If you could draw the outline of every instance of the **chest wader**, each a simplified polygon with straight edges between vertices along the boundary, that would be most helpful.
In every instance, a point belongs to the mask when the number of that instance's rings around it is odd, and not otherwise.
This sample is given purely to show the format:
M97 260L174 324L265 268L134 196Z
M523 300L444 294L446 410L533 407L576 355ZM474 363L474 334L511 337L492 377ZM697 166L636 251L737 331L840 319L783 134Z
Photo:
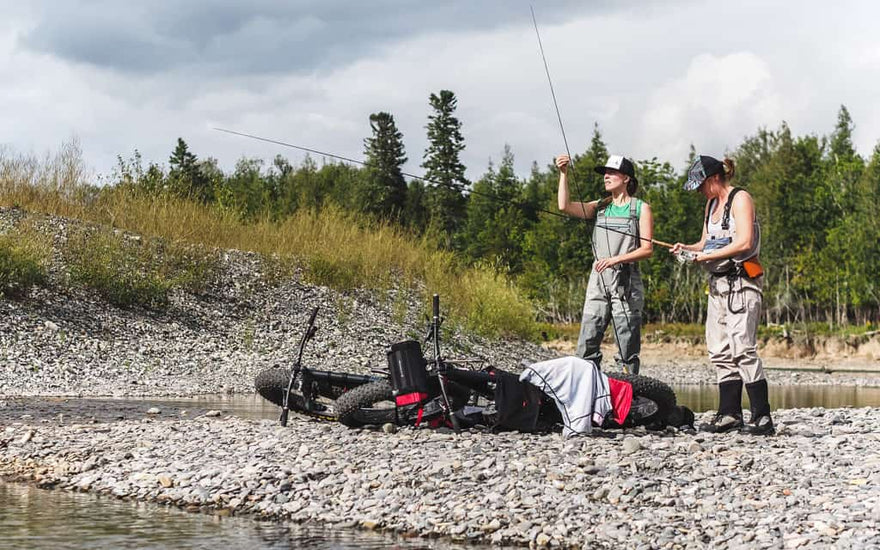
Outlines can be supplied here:
M742 426L742 411L741 404L743 385L747 390L751 407L751 421L770 415L767 384L761 360L757 353L757 330L762 310L762 276L750 277L744 267L745 260L757 257L760 247L760 227L754 222L754 241L750 249L740 257L709 262L703 265L709 273L709 297L707 310L706 339L710 361L715 368L719 387L719 416L730 418L725 425L719 418L708 431L728 431ZM720 223L710 221L714 205L710 204L706 220L707 240L704 252L715 250L731 243L736 233L735 223L731 223L730 211L734 196L740 189L735 187L728 197ZM754 433L769 433L765 429ZM746 431L754 430L746 425ZM771 420L769 430L773 429Z
M576 354L600 366L602 357L600 345L609 322L613 323L618 350L615 361L624 371L635 374L639 372L640 333L644 298L644 289L637 263L625 263L606 269L600 274L591 267ZM605 208L598 209L592 237L594 261L634 251L639 245L639 229L636 198L631 198L628 217L605 216ZM630 233L625 235L617 232Z

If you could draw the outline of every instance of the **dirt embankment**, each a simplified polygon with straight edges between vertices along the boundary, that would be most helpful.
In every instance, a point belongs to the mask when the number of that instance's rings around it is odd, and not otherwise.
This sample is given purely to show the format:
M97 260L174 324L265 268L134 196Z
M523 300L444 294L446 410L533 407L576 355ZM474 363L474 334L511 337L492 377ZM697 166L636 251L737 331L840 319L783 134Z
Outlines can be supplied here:
M863 335L846 337L830 336L812 336L794 335L763 338L759 343L758 351L768 368L814 370L832 372L867 372L880 373L880 331ZM643 364L679 362L684 363L705 363L707 354L705 343L702 337L674 337L666 335L648 334L644 339L641 353ZM576 341L561 339L545 343L546 347L563 354L574 353ZM617 351L612 337L603 342L604 354L609 358Z

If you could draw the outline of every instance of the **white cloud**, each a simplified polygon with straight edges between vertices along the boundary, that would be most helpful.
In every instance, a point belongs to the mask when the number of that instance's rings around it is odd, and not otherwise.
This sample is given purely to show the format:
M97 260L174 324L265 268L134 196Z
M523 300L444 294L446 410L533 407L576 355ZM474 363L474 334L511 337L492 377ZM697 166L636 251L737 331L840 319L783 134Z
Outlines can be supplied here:
M643 119L638 148L642 150L654 149L660 159L680 158L683 152L693 143L698 151L719 156L728 148L735 147L745 135L770 121L780 120L782 99L775 86L769 65L753 53L743 52L719 57L709 54L702 54L693 58L684 75L665 83L649 96Z
M33 36L48 9L0 0L0 122L0 143L25 152L50 150L73 134L80 136L87 161L102 173L112 169L117 154L128 155L137 147L148 160L165 162L179 135L201 156L214 156L228 169L243 155L269 159L279 152L297 162L301 153L214 132L212 126L222 126L361 159L370 113L385 109L393 114L404 136L411 172L420 173L429 94L446 88L456 92L467 148L463 157L472 179L484 172L489 157L498 160L505 142L513 147L518 174L527 175L532 161L545 165L563 146L526 2L457 3L464 16L499 11L493 23L458 25L448 9L407 3L407 12L399 15L392 0L371 10L339 0L330 8L300 9L292 20L303 26L281 32L260 13L273 14L270 4L211 1L222 8L211 17L201 15L198 0L188 5L185 26L162 33L173 18L166 3L141 3L139 27L131 36L160 36L173 47L192 35L180 64L144 60L139 71L120 67L132 53L90 55L118 46L119 35L75 32L77 9L50 22L55 37L36 52L24 37ZM877 61L880 48L872 23L880 13L880 3L844 1L847 9L833 9L821 0L805 0L797 5L750 0L727 4L705 0L669 0L662 2L606 3L574 12L574 2L536 3L539 25L572 153L586 149L597 121L610 150L642 159L656 156L680 168L691 142L702 151L721 154L761 127L777 128L784 119L796 134L831 132L839 105L846 104L856 121L856 145L867 155L880 135L880 111L874 108L880 85ZM293 50L291 45L339 12L345 27L329 26L320 43ZM371 22L380 22L389 31L377 40ZM313 64L299 66L295 60L318 55ZM65 33L69 30L76 35L68 52Z

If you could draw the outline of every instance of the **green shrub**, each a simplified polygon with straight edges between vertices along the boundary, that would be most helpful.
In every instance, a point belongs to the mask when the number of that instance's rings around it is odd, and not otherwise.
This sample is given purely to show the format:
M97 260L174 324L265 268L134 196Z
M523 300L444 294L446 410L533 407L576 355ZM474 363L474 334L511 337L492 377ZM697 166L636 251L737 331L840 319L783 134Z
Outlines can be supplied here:
M170 290L177 288L198 291L204 288L216 268L216 261L193 248L187 248L136 237L127 236L108 230L99 229L79 231L70 236L64 254L72 282L92 288L111 303L120 307L140 306L151 309L162 309L168 306Z
M432 289L441 294L441 307L443 315L457 321L467 329L488 336L519 337L536 341L539 334L538 327L534 320L534 307L511 282L488 266L479 265L456 272L455 268L447 265L441 271L441 275L435 278L429 277Z
M51 249L47 240L37 232L26 230L22 231L16 229L4 234L0 234L0 296L20 296L26 293L28 289L36 285L45 284L47 277L47 268L51 253Z

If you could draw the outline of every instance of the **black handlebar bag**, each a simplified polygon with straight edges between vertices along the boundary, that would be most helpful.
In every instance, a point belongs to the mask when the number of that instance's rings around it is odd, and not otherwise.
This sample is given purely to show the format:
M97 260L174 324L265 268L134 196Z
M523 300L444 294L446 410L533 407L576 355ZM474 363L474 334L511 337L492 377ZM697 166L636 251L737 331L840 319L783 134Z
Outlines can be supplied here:
M536 428L542 401L542 392L536 387L530 383L520 381L518 376L504 371L496 370L495 406L498 415L496 424L496 428L526 432L533 432Z

